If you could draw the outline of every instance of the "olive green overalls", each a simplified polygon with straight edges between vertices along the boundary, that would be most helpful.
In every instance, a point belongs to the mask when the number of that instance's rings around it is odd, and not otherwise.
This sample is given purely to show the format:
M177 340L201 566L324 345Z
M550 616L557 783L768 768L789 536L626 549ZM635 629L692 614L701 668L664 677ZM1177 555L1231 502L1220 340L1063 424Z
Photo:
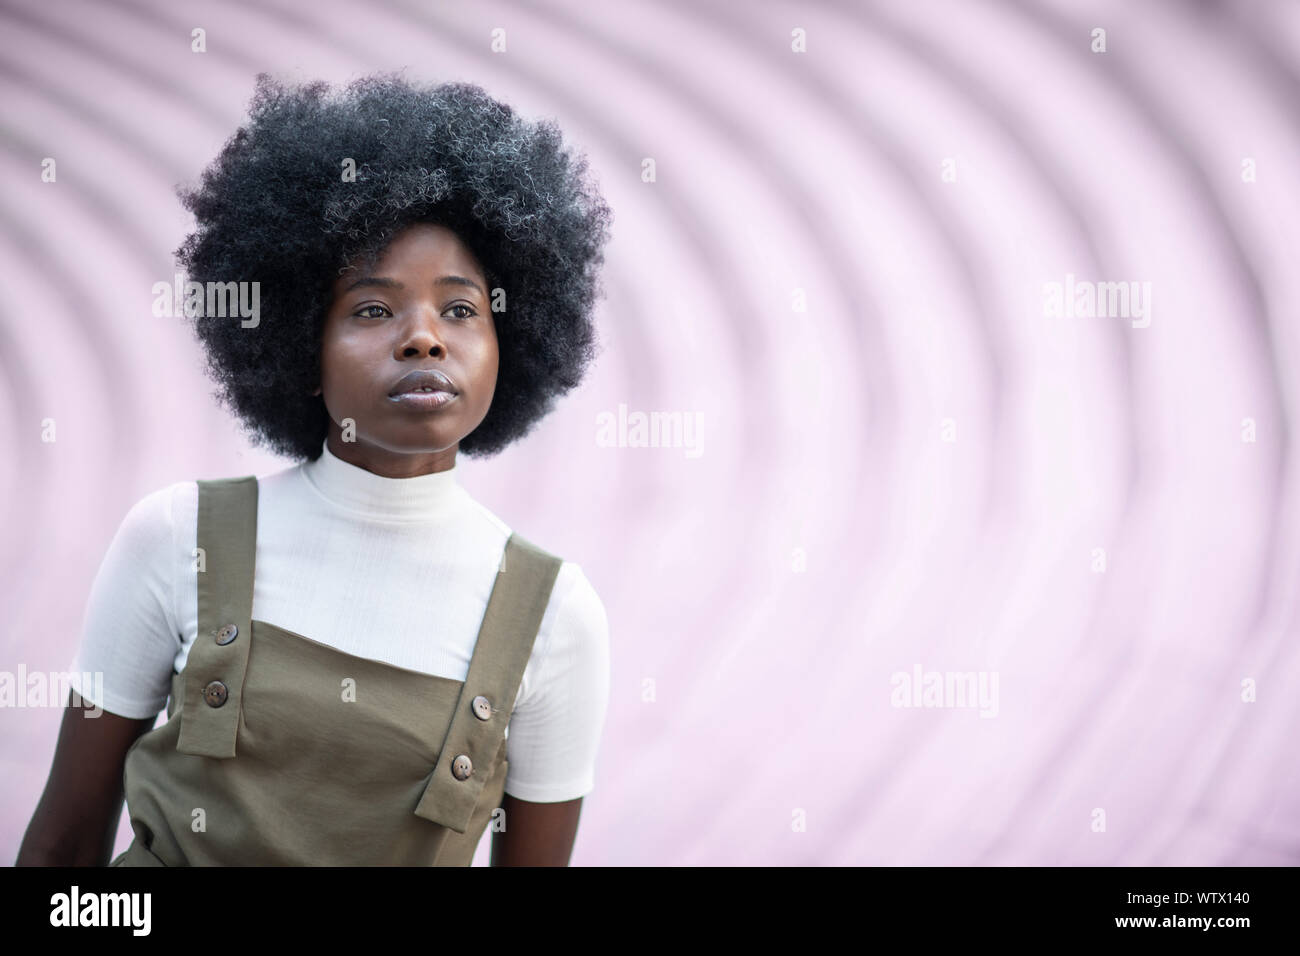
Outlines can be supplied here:
M197 537L199 552L197 635L182 673L173 674L166 722L136 739L124 760L124 789L135 840L110 866L165 865L469 866L486 826L503 799L507 765L504 733L561 561L513 533L507 543L464 682L352 655L252 618L258 480L251 476L199 482Z

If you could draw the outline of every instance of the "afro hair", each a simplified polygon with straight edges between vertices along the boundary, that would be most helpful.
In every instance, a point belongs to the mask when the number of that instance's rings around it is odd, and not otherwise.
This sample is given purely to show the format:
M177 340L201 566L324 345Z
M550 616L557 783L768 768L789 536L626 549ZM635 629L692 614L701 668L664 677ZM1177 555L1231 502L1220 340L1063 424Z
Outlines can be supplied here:
M207 354L206 370L219 386L214 395L242 421L254 441L292 459L313 460L320 455L330 421L322 397L308 394L319 384L321 330L341 268L358 261L373 265L399 231L417 221L440 223L455 232L483 266L490 290L504 289L506 309L494 313L499 349L498 379L490 409L481 424L458 444L466 455L492 455L521 437L552 409L555 398L579 384L597 349L591 311L603 292L598 274L613 215L588 176L587 158L567 151L555 120L527 121L476 85L457 81L424 88L406 81L398 72L363 76L333 95L323 80L288 89L265 73L258 74L248 122L228 140L195 189L179 187L176 194L198 223L175 254L191 282L258 282L260 322L250 328L222 319L196 317L194 330Z

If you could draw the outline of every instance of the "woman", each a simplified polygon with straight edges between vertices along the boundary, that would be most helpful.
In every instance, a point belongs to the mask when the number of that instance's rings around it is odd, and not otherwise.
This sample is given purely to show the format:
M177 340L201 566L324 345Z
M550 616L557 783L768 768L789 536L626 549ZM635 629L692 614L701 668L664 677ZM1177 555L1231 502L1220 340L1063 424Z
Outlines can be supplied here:
M419 89L392 73L357 80L335 97L321 81L289 90L260 74L250 114L195 189L179 194L199 226L176 253L192 281L210 289L237 282L259 306L255 322L222 310L193 316L221 401L243 422L253 440L298 462L272 475L179 482L137 501L119 528L94 584L74 673L103 673L102 717L87 720L75 705L66 711L50 778L20 850L20 864L101 865L109 860L124 794L136 839L111 865L469 865L482 832L493 824L492 865L568 863L583 796L590 791L608 695L608 628L603 605L580 568L535 546L470 496L458 481L456 454L491 455L524 435L581 379L596 350L592 317L611 214L553 122L529 123L469 83ZM150 729L165 703L167 721Z

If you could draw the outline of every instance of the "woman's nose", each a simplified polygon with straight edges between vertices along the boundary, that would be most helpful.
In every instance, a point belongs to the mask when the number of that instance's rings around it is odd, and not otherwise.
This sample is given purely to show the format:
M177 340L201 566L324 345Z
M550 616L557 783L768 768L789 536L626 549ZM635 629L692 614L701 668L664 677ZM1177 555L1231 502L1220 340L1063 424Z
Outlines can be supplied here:
M437 310L432 305L420 307L414 310L403 331L401 352L406 358L416 354L438 355L446 351L440 335Z

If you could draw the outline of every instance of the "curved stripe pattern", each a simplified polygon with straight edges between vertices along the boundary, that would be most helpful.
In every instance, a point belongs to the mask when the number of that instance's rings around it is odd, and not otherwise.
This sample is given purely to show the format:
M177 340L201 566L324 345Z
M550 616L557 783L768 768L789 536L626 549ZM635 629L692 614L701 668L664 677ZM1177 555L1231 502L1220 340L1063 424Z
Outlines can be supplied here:
M575 864L1283 864L1300 862L1300 784L1291 762L1300 561L1293 415L1300 339L1296 178L1289 165L1300 144L1300 11L1292 3L1100 4L1084 15L1060 0L906 3L540 2L461 5L237 0L192 11L157 0L33 4L0 2L0 157L9 187L0 196L5 292L0 324L4 512L5 670L59 671L73 659L85 597L104 549L130 503L169 481L267 471L286 464L250 446L215 403L184 323L150 315L151 285L173 277L172 255L188 225L173 188L196 177L241 119L256 71L335 81L402 65L424 80L471 79L531 116L552 115L587 155L615 212L597 368L526 441L492 461L463 463L475 495L532 538L581 563L607 605L613 639L610 707L597 790L587 800ZM58 723L49 707L2 710L13 777L1 837L14 855L47 771ZM638 421L699 424L647 446ZM202 26L209 52L190 53L190 30ZM58 183L40 182L43 158L57 160Z

